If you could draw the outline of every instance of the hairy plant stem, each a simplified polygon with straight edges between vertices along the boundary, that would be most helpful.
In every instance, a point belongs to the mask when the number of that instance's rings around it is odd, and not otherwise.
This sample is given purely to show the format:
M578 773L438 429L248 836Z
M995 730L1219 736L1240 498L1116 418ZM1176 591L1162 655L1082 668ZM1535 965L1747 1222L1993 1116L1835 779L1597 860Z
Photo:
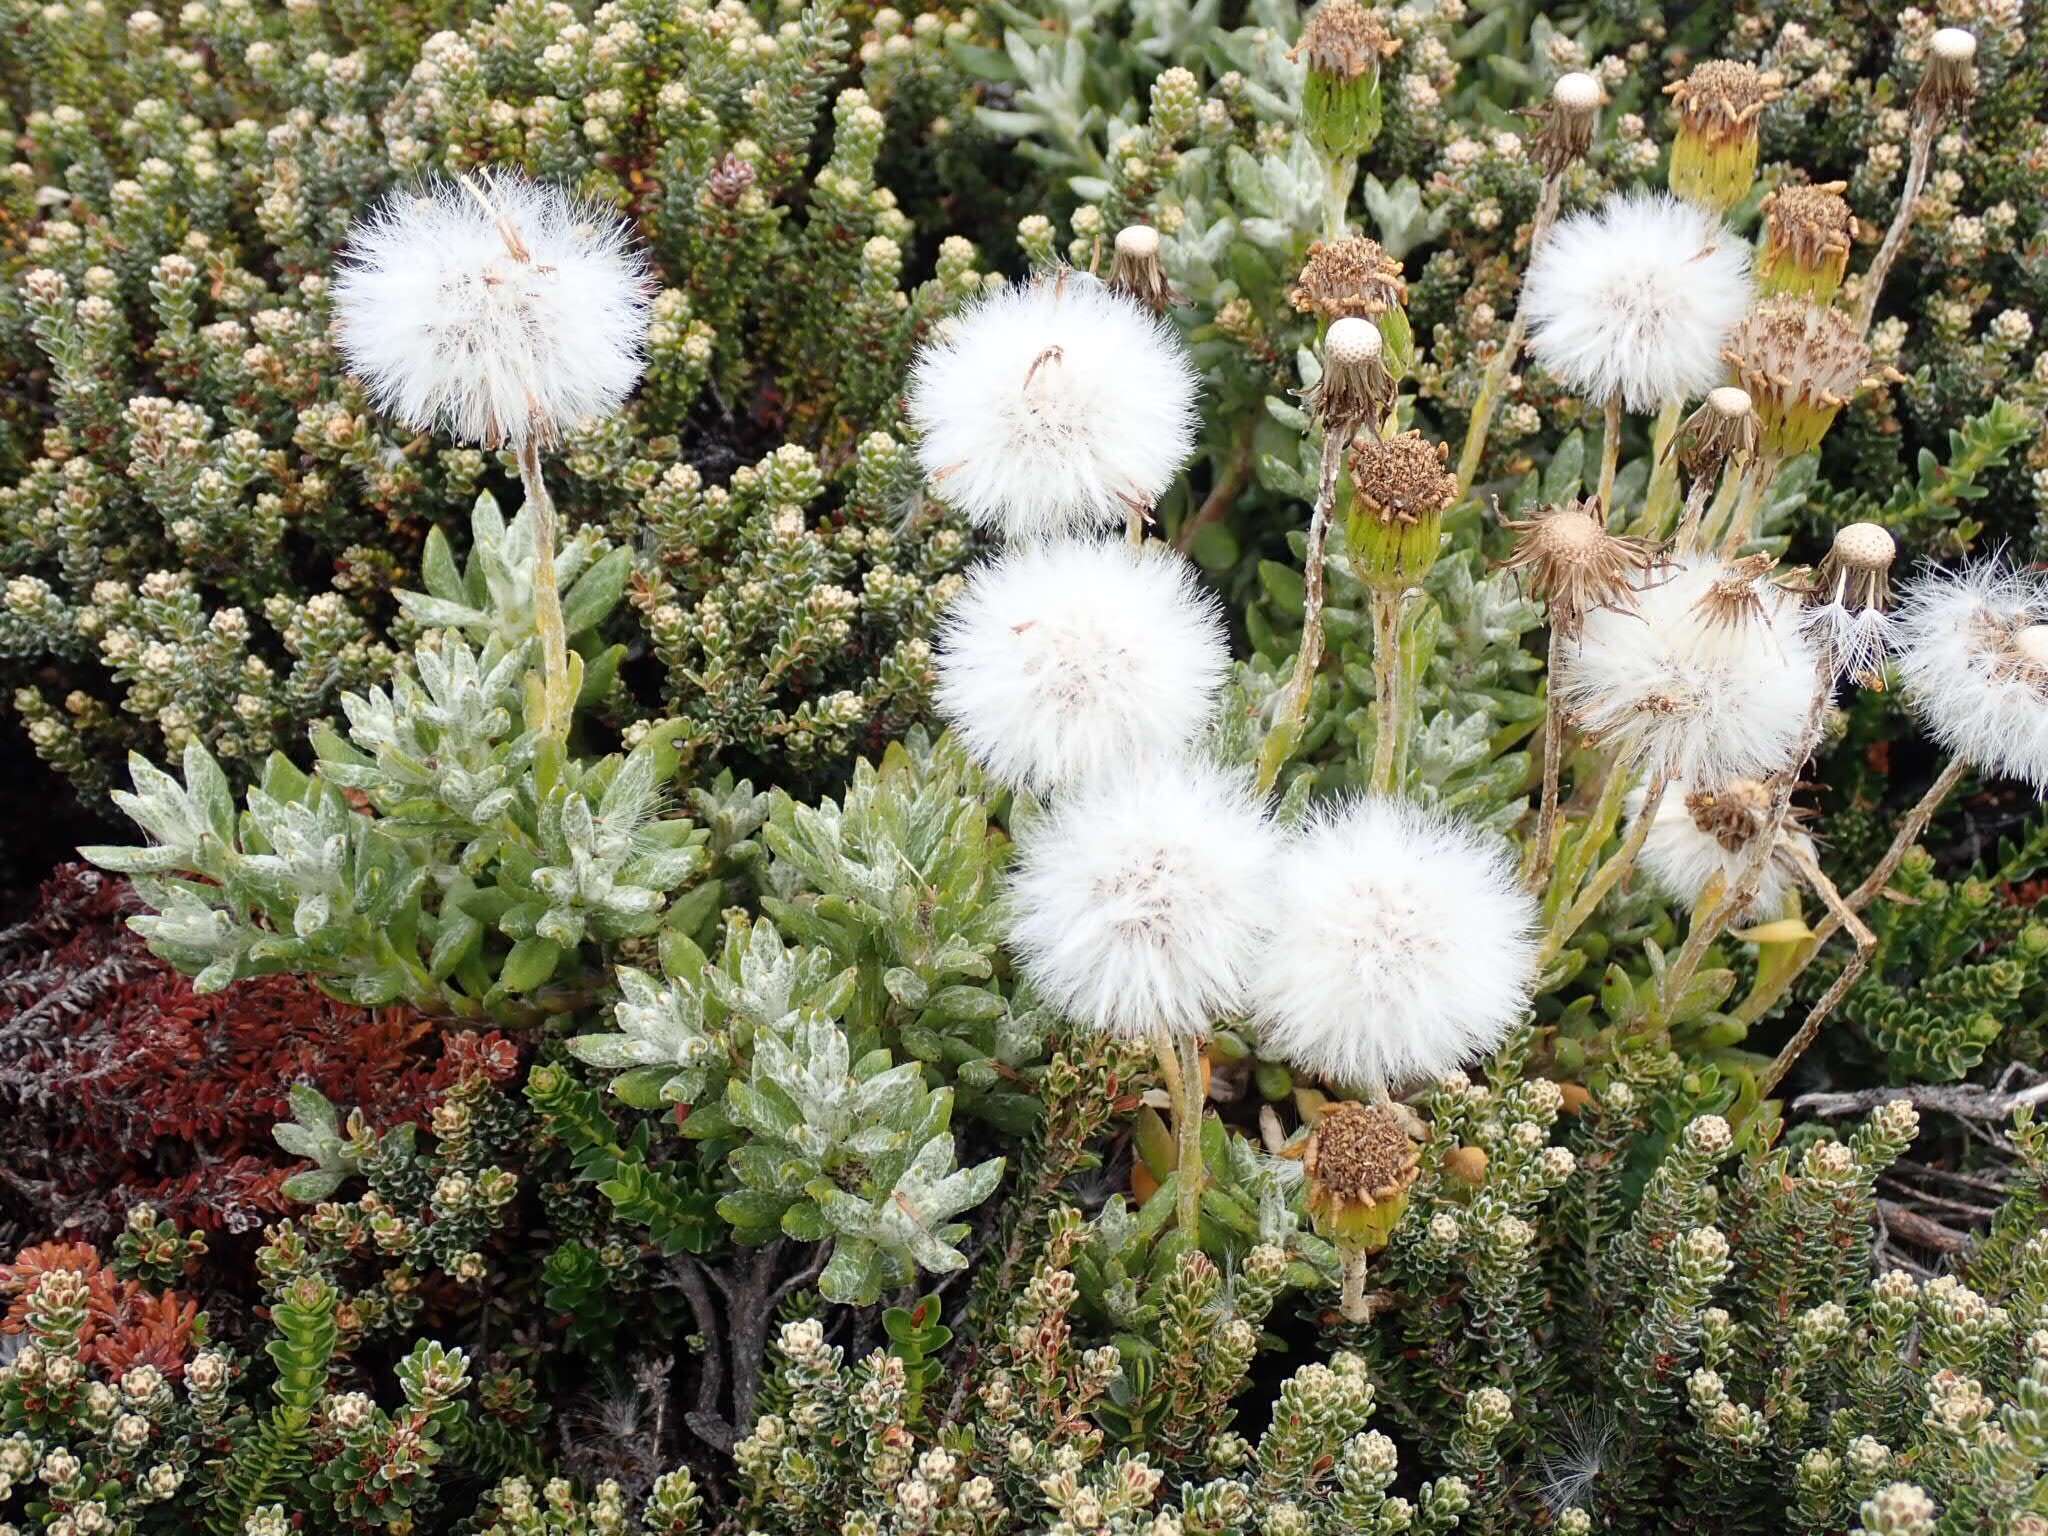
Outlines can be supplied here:
M1801 845L1790 852L1803 878L1827 906L1831 918L1850 931L1856 952L1826 993L1816 1003L1806 1019L1758 1079L1758 1099L1767 1098L1816 1039L1823 1024L1865 972L1877 942L1871 930L1866 926L1820 867L1810 846Z
M1404 700L1402 641L1402 621L1407 599L1406 592L1390 592L1375 588L1370 595L1374 626L1373 668L1376 694L1374 756L1369 791L1376 795L1389 795L1395 792L1399 775L1400 747Z
M1842 900L1846 913L1859 914L1886 886L1905 856L1919 841L1937 809L1948 798L1967 771L1967 763L1952 758L1901 823L1884 856L1865 879ZM1753 1026L1773 1009L1831 936L1840 930L1844 922L1831 911L1803 944L1791 964L1769 986L1753 992L1733 1015L1733 1021L1745 1027Z
M1177 1148L1176 1174L1177 1224L1192 1244L1199 1246L1199 1212L1205 1178L1201 1140L1203 1116L1206 1097L1201 1046L1193 1036L1183 1034L1174 1043L1177 1053L1178 1101L1175 1112Z
M1618 393L1609 397L1604 406L1604 425L1597 499L1604 512L1611 514L1613 492L1619 461L1622 403Z
M1669 783L1669 774L1660 774L1651 781L1642 808L1615 854L1603 862L1579 893L1569 910L1552 924L1539 951L1537 972L1546 970L1606 896L1632 868L1641 851ZM1610 773L1609 786L1619 784L1625 788L1626 774L1618 764Z
M1324 651L1325 553L1329 526L1343 454L1351 434L1347 431L1327 430L1322 450L1318 491L1308 529L1305 557L1303 631L1291 678L1280 700L1277 716L1262 743L1257 772L1257 790L1262 795L1272 790L1281 769L1298 742L1314 682Z
M1362 1250L1341 1250L1342 1280L1340 1312L1351 1323L1365 1323L1371 1320L1373 1313L1367 1300L1366 1285L1370 1268L1370 1255Z
M1146 511L1140 504L1133 502L1128 505L1126 531L1128 544L1134 548L1142 547L1145 540L1146 518Z
M527 502L534 514L534 606L536 630L541 649L543 718L537 722L545 739L556 741L566 740L573 701L570 692L566 638L555 563L556 541L555 508L542 476L537 442L529 435L516 453Z
M1929 173L1932 149L1940 119L1936 112L1916 110L1910 136L1908 165L1898 208L1877 253L1862 280L1855 316L1859 336L1867 336L1890 269L1904 248Z
M1457 474L1457 499L1461 500L1472 486L1482 460L1492 420L1520 352L1528 327L1523 291L1518 300L1507 334L1483 376L1459 459ZM1531 258L1546 237L1559 212L1563 177L1554 175L1546 177L1532 227L1529 249Z
M1543 732L1542 784L1537 830L1528 855L1525 885L1540 893L1547 885L1555 860L1559 831L1558 804L1563 742L1567 727L1553 690L1559 674L1562 650L1562 634L1553 618L1547 642L1545 713L1541 728Z
M1355 157L1348 157L1341 161L1327 164L1324 204L1324 238L1331 241L1343 239L1347 232L1346 210L1356 178L1358 162Z

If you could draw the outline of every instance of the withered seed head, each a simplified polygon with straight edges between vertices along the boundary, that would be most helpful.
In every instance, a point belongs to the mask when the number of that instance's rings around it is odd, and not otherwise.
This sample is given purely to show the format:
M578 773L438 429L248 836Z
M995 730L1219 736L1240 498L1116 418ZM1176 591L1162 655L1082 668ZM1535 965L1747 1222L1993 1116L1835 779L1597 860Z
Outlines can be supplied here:
M1695 791L1685 796L1685 807L1698 830L1714 838L1725 851L1737 853L1745 849L1762 830L1774 801L1774 795L1766 785L1754 779L1739 778L1714 791Z
M1527 112L1536 125L1530 140L1530 155L1547 176L1558 176L1572 164L1583 158L1590 148L1604 94L1597 77L1583 72L1572 72L1558 77L1546 103Z
M1353 483L1361 503L1382 523L1411 524L1441 515L1457 496L1457 477L1445 470L1449 446L1424 439L1420 432L1412 429L1387 439L1366 439L1351 449L1350 466Z
M1546 603L1552 626L1567 639L1578 636L1586 613L1597 607L1634 608L1634 577L1656 564L1657 552L1648 541L1610 534L1598 498L1543 507L1526 520L1503 519L1503 526L1521 536L1501 568L1526 573L1531 592Z
M1728 563L1725 572L1711 584L1696 602L1695 609L1709 625L1733 625L1765 621L1762 580L1776 564L1776 557L1767 553L1758 553Z
M1928 44L1926 66L1915 97L1916 112L1937 117L1945 116L1968 103L1976 89L1975 57L1977 44L1974 34L1959 28L1943 28L1934 33Z
M1355 236L1312 243L1306 262L1288 295L1296 311L1316 314L1329 322L1351 315L1371 319L1406 302L1406 288L1400 263L1370 238Z
M1126 294L1156 314L1163 313L1172 301L1172 294L1159 255L1161 242L1158 230L1148 225L1131 225L1120 230L1115 241L1109 285L1113 291Z
M1344 1102L1326 1108L1311 1131L1302 1152L1311 1218L1325 1235L1350 1247L1375 1248L1382 1246L1405 1205L1407 1193L1419 1171L1419 1151L1389 1106Z
M1402 42L1392 34L1384 14L1355 0L1323 0L1305 21L1300 38L1289 57L1305 59L1310 69L1348 81L1357 79L1399 51Z
M1383 360L1383 342L1373 321L1347 316L1330 325L1323 352L1323 372L1317 384L1303 392L1303 399L1327 433L1341 433L1347 439L1361 424L1383 422L1394 398L1395 383Z
M1672 446L1682 467L1692 479L1716 479L1728 462L1745 460L1756 452L1760 428L1752 400L1744 389L1726 385L1711 391L1704 402L1682 424Z
M1766 292L1798 292L1825 304L1840 287L1859 225L1842 195L1846 182L1833 183L1783 186L1764 200L1765 230L1764 249L1758 265L1759 280Z
M1889 606L1889 573L1897 552L1896 542L1888 531L1875 523L1859 522L1846 525L1837 531L1829 552L1818 568L1812 596L1819 603L1839 603L1852 613L1872 609L1883 610Z
M1698 65L1685 80L1666 87L1679 116L1681 130L1720 144L1751 139L1758 133L1758 121L1767 106L1783 94L1780 76L1760 71L1751 63L1727 60L1711 60Z
M1792 296L1761 301L1737 328L1724 353L1742 387L1752 396L1760 422L1763 451L1778 459L1792 458L1817 446L1841 408L1862 389L1875 386L1891 375L1888 370L1873 370L1871 352L1847 315Z

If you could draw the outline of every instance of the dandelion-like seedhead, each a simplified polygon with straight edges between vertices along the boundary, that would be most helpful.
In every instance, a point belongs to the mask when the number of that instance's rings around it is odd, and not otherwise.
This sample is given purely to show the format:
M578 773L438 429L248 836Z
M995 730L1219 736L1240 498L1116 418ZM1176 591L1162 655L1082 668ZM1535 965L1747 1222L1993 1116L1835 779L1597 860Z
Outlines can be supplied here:
M1751 302L1748 246L1728 231L1716 215L1667 194L1635 193L1610 197L1599 209L1560 220L1532 256L1525 280L1524 304L1530 319L1530 348L1542 365L1587 399L1603 403L1616 396L1631 411L1649 411L1699 395L1723 380L1723 348Z
M1682 780L1669 785L1655 812L1637 861L1655 887L1668 898L1689 909L1697 905L1718 877L1723 892L1735 889L1748 870L1757 838L1769 822L1773 801L1772 788L1758 780L1743 777L1714 790L1699 790ZM1765 864L1753 898L1737 919L1744 922L1768 920L1780 914L1799 877L1792 851L1797 846L1811 852L1811 838L1790 825L1779 831L1777 844ZM1643 814L1648 791L1640 785L1629 794L1625 808L1632 822Z
M1952 572L1931 571L1908 586L1896 617L1899 669L1909 699L1939 742L1974 767L2019 779L2048 796L2048 580L1992 558Z
M1683 421L1671 448L1690 477L1711 482L1719 477L1726 464L1745 462L1755 454L1760 441L1760 426L1751 397L1744 389L1724 385L1709 391L1702 404Z
M1089 276L1066 272L1001 289L957 317L918 355L909 386L909 413L921 435L918 458L935 492L978 524L1021 539L1122 525L1133 509L1151 507L1178 475L1193 450L1198 380L1184 344L1172 324Z
M1276 858L1266 900L1270 923L1252 979L1252 999L1263 1049L1333 1084L1349 1087L1384 1086L1439 1075L1493 1050L1524 1014L1533 980L1535 911L1504 848L1455 821L1404 801L1364 799L1309 819L1291 835Z
M1111 290L1138 303L1155 315L1163 314L1174 298L1160 257L1161 237L1157 228L1135 223L1120 230L1115 238L1109 284Z
M1039 996L1079 1025L1127 1039L1147 1040L1161 1027L1177 1036L1205 1036L1215 1022L1241 1010L1247 973L1261 945L1264 912L1272 896L1272 833L1244 775L1195 759L1145 765L1081 786L1020 833L1017 856L1006 891L1007 936L1021 970Z
M550 441L587 418L611 415L623 404L642 375L652 284L649 268L629 228L615 212L509 172L483 172L464 182L438 182L421 191L395 193L351 233L331 288L338 341L349 368L364 379L379 407L419 431L438 430L485 447Z
M1372 319L1405 303L1406 287L1400 263L1370 238L1351 236L1332 241L1316 241L1310 247L1308 257L1288 295L1297 312L1313 313L1329 323L1348 316Z
M1376 431L1390 410L1397 386L1384 360L1384 343L1374 322L1349 315L1335 321L1329 326L1322 357L1322 375L1315 385L1302 392L1303 399L1326 433L1336 433L1345 441L1362 425L1371 423Z
M1557 78L1545 103L1527 113L1535 125L1528 144L1531 158L1547 176L1558 176L1589 151L1605 93L1596 76L1575 70Z
M1230 661L1221 607L1185 558L1162 547L1060 540L1019 546L975 570L944 618L938 638L937 706L974 757L1004 783L1042 791L1130 771L1135 764L1178 753L1203 728Z
M1768 777L1788 767L1801 742L1815 687L1816 654L1801 625L1801 605L1752 564L1682 554L1670 565L1645 572L1634 580L1634 610L1603 607L1588 614L1578 640L1563 652L1557 695L1585 732L1637 755L1649 773L1712 788L1739 777Z

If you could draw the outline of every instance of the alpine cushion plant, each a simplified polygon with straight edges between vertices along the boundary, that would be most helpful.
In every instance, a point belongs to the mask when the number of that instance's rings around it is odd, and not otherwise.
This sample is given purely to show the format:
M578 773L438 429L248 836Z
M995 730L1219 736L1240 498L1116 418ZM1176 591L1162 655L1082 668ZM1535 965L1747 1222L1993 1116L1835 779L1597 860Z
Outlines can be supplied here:
M751 0L358 10L198 0L172 17L63 4L22 13L0 70L0 378L0 643L35 750L128 818L0 947L0 1532L354 1536L1346 1536L1363 1531L2027 1533L2048 1527L2048 1040L2040 506L2042 35L2008 0L1699 7L1036 0L924 11Z

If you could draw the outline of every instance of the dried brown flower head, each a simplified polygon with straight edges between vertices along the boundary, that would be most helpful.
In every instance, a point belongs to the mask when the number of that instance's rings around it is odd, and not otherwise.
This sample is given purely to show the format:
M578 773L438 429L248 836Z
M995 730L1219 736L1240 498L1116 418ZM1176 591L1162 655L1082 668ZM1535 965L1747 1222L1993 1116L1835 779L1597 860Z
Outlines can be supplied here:
M1305 21L1300 37L1289 57L1305 59L1310 69L1345 80L1355 80L1398 52L1402 43L1392 32L1385 14L1356 0L1323 0Z
M1383 422L1395 395L1395 383L1383 360L1383 342L1373 321L1348 316L1332 323L1325 341L1322 374L1317 384L1303 392L1303 399L1326 432L1344 434L1346 438L1362 424Z
M1126 294L1156 314L1163 313L1172 302L1173 296L1160 259L1161 236L1155 228L1145 225L1131 225L1120 230L1115 241L1109 285L1112 290Z
M1365 439L1352 448L1349 461L1353 485L1362 504L1382 523L1413 524L1440 516L1457 496L1457 477L1445 469L1449 446L1431 442L1412 429L1387 439Z
M1371 319L1406 302L1406 287L1400 264L1372 239L1354 236L1311 244L1307 260L1288 296L1295 309L1331 321L1348 316Z
M1684 799L1685 808L1696 827L1730 853L1737 853L1748 847L1767 823L1775 798L1770 787L1754 778L1738 778L1715 790L1689 792Z
M1679 116L1681 130L1717 144L1755 138L1763 109L1783 94L1780 76L1761 71L1751 63L1728 60L1711 60L1698 65L1685 80L1666 87Z
M1776 564L1776 557L1767 553L1758 553L1728 562L1695 603L1694 610L1710 625L1763 624L1766 619L1764 579Z
M1798 293L1825 304L1840 287L1859 225L1841 193L1847 188L1845 181L1820 184L1782 186L1764 200L1765 230L1764 247L1758 266L1759 283L1766 293Z
M1975 62L1977 43L1973 34L1960 28L1943 28L1934 33L1928 43L1926 66L1915 97L1915 111L1935 118L1945 116L1968 103L1975 92L1977 82Z
M1607 530L1603 507L1595 498L1540 508L1529 519L1503 519L1503 526L1521 536L1501 568L1526 573L1530 591L1546 603L1551 623L1564 638L1577 637L1587 611L1600 606L1634 607L1634 577L1656 564L1656 548L1645 540L1614 535Z
M1745 389L1724 385L1710 392L1703 403L1682 423L1671 448L1688 475L1695 480L1715 481L1727 463L1747 459L1756 451L1761 431L1752 399Z
M1572 72L1558 77L1545 104L1527 111L1536 125L1530 137L1529 150L1532 159L1547 176L1556 176L1586 155L1591 144L1604 94L1597 77L1584 72Z
M1792 296L1761 301L1737 328L1724 355L1758 410L1762 450L1776 459L1788 459L1816 447L1841 408L1861 390L1882 383L1890 371L1873 371L1871 352L1848 316Z
M1302 1155L1308 1183L1308 1208L1319 1230L1336 1240L1367 1247L1383 1245L1418 1173L1420 1153L1391 1106L1343 1102L1325 1109L1308 1136Z

